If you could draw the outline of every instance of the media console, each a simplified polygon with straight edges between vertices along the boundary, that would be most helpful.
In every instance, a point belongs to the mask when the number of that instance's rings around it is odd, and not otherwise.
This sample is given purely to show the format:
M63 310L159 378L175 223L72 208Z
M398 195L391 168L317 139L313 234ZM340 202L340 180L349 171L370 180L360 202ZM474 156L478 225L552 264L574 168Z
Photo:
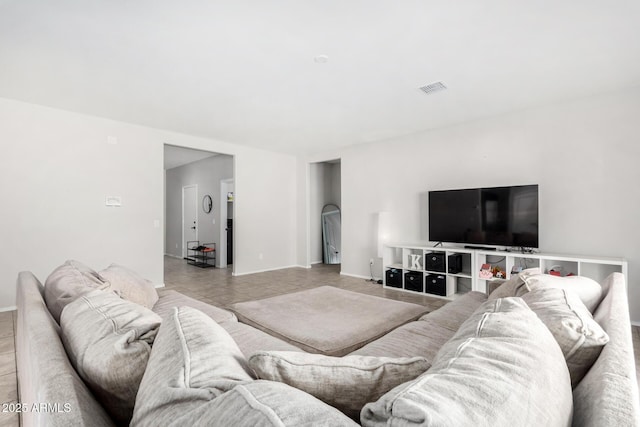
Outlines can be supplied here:
M418 244L388 244L383 249L383 283L384 287L397 289L451 299L470 290L486 292L487 282L495 278L480 278L480 270L483 265L488 264L503 271L505 279L509 279L513 270L539 267L545 273L551 272L564 276L571 274L589 277L599 282L613 272L619 272L627 277L627 261L621 258L535 253L527 252L523 253L459 247L436 247Z

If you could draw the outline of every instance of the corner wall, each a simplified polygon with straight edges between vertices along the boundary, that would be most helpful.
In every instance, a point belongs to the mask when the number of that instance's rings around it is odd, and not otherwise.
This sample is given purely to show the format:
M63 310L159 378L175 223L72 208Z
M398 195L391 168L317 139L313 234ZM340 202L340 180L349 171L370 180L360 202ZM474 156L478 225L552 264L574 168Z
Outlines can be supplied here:
M233 155L235 160L235 218L236 274L286 267L295 264L296 228L296 159L292 156L120 122L118 122L0 98L0 196L3 220L0 226L0 310L15 306L15 281L19 271L30 270L43 282L53 269L68 259L76 259L99 271L114 262L129 266L158 285L163 283L164 223L164 192L163 147L165 143ZM105 207L105 196L122 196L122 207ZM117 144L109 144L108 136L117 137Z
M341 151L315 155L313 159L299 159L299 165L320 158L342 158L342 226L343 273L367 277L370 257L377 259L375 273L381 277L382 268L377 258L375 213L382 211L390 212L395 240L399 242L428 241L426 193L430 190L526 184L539 184L540 206L540 250L544 252L623 257L629 261L629 294L631 319L640 323L640 191L636 188L640 180L640 143L640 87L627 91L513 113L378 143L356 146Z

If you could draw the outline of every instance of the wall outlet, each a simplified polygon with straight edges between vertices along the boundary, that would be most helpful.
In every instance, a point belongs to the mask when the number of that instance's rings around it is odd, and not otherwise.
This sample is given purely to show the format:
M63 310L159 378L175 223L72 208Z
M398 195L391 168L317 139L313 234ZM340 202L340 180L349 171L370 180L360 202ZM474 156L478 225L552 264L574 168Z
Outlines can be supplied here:
M263 253L259 253L259 257L258 255L259 260L263 260Z

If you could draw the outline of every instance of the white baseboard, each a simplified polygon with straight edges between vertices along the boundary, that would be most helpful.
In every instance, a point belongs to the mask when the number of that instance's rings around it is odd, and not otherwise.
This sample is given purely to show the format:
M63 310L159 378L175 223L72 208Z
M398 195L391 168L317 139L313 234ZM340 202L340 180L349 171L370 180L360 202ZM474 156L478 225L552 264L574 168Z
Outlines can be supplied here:
M182 256L178 256L173 254L165 253L164 256L165 256L177 259L183 259L183 257Z
M308 268L303 266L297 265L291 265L289 266L278 267L267 269L259 270L246 272L238 273L233 273L233 276L240 276L254 274L267 272L280 270L292 268Z
M157 288L164 288L165 286L165 284L163 283L158 283L160 284L155 284L154 287Z
M312 265L317 264L321 264L324 262L321 260L317 261L312 261L311 263Z
M341 271L340 274L341 275L351 277L364 279L369 280L371 279L371 276L358 275L356 274L346 273ZM381 280L382 279L374 277L374 281Z
M0 308L0 312L5 312L18 310L16 306L10 306L8 307L4 307Z

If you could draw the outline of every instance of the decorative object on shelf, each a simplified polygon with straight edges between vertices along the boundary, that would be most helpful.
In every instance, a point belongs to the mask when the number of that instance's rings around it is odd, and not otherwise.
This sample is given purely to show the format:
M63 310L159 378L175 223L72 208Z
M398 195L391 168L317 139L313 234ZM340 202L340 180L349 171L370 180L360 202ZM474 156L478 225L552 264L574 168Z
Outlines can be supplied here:
M494 278L497 278L502 279L506 278L506 274L504 270L500 267L498 266L496 266L492 268L492 274Z
M410 254L410 269L420 270L421 268L420 262L421 258L421 255L415 254Z
M205 213L210 213L212 210L213 204L212 199L210 195L205 195L203 198L203 209Z
M234 200L234 193L232 192L228 192L227 195L227 202L233 202Z
M487 263L483 264L480 271L479 276L482 279L493 279L493 275L492 268L491 264Z

